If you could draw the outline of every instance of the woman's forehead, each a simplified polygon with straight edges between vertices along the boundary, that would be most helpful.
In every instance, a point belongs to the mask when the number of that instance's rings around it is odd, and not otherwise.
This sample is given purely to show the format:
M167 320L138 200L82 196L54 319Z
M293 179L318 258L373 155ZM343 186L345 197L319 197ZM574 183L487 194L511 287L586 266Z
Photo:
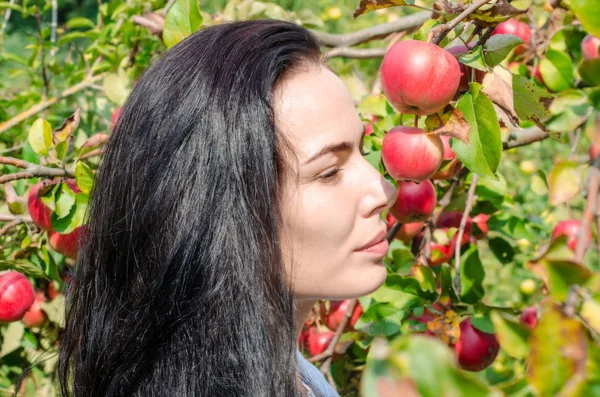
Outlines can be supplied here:
M325 144L348 140L354 140L356 130L361 128L361 122L355 109L353 101L345 85L335 74L325 67L315 65L299 73L294 73L280 85L275 96L274 110L278 127L295 147L298 159L301 163L321 148Z

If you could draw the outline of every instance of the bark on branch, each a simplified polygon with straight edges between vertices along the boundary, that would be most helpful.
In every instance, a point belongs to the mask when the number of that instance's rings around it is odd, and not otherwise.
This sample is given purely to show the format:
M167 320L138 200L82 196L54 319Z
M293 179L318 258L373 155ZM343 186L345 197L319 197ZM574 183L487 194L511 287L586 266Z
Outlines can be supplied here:
M384 37L395 32L413 29L420 27L425 21L429 20L431 16L430 12L424 11L400 18L394 21L374 26L345 34L333 34L317 31L312 31L322 45L329 47L348 47L381 37Z

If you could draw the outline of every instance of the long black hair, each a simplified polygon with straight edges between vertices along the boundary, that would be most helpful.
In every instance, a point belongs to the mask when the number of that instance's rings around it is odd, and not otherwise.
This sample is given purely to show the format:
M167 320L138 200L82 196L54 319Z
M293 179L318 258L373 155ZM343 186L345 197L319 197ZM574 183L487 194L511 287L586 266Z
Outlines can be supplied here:
M91 197L88 229L76 264L75 278L67 294L66 325L59 348L59 380L64 396L297 396L301 395L297 375L294 300L284 267L280 245L280 187L289 147L274 124L273 93L282 79L305 64L322 63L318 42L305 28L283 21L246 21L209 27L188 37L168 51L145 72L127 100L106 149Z

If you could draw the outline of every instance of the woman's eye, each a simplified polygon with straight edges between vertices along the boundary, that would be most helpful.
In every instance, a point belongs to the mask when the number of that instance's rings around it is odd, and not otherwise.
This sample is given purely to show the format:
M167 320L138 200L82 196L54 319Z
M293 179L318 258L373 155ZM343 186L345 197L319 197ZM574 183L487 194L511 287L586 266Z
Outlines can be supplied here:
M336 180L339 175L339 172L343 169L339 168L335 168L326 174L320 177L319 179L326 182L330 182Z

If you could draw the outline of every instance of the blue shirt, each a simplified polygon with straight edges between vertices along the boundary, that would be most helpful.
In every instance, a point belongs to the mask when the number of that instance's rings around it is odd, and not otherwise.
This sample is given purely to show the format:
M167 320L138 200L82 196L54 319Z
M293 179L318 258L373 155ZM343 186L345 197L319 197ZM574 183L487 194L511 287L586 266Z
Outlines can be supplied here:
M336 391L328 382L317 367L304 358L298 349L296 352L298 364L298 368L303 385L308 389L308 397L340 397Z

